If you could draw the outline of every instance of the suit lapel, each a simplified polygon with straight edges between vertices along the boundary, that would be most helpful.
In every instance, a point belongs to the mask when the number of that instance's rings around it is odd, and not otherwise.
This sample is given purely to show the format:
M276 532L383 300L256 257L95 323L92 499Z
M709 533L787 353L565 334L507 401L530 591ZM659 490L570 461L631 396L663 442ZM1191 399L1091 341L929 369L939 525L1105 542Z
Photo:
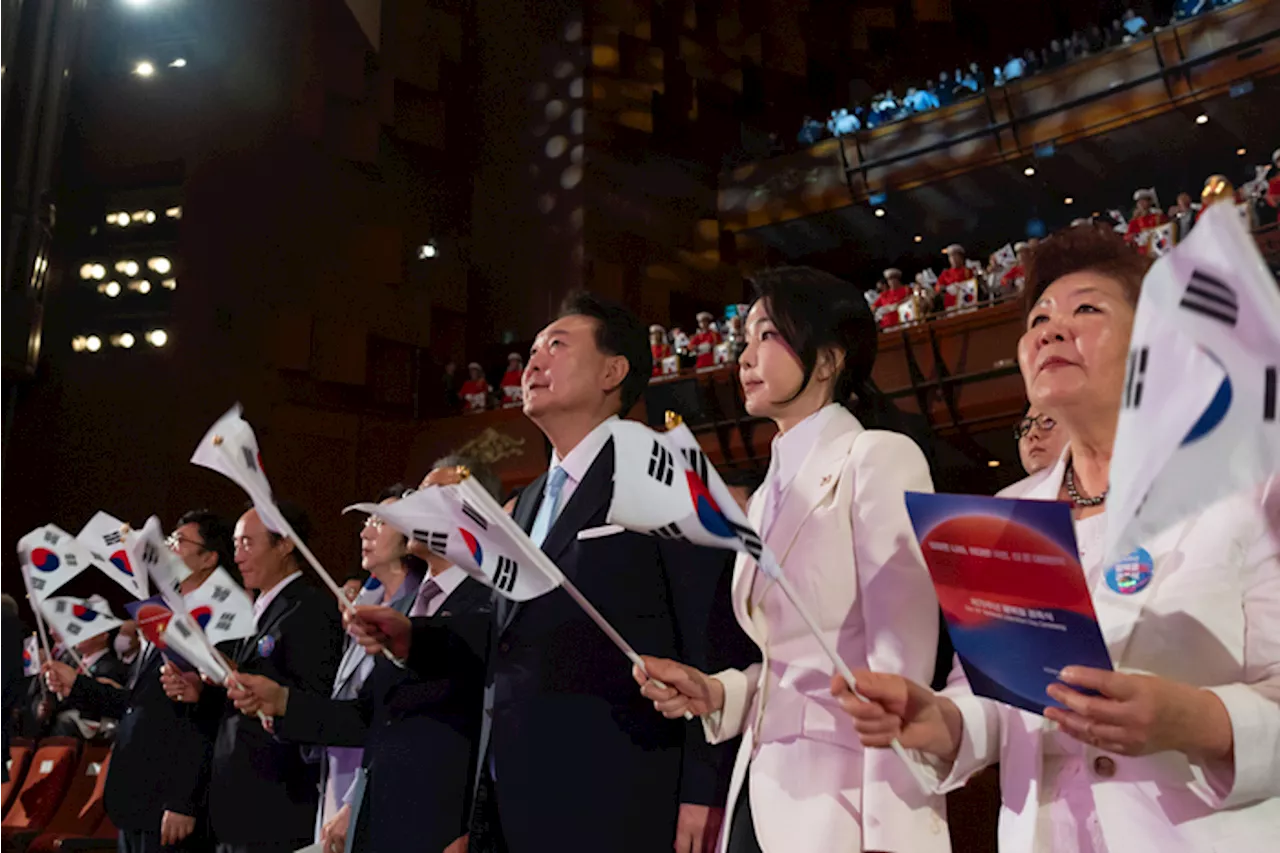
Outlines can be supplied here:
M611 499L614 468L613 442L610 438L604 445L568 501L561 509L542 545L543 552L554 561L576 540L576 536L601 509L606 507Z
M785 564L786 557L803 523L827 494L838 484L842 469L852 443L863 430L855 417L843 408L833 414L831 422L824 428L817 444L811 449L791 483L782 495L773 520L768 526L767 542L780 564Z
M302 578L296 578L274 598L257 622L258 628L251 637L241 642L237 655L236 664L244 664L256 651L259 639L268 634L291 608L293 602L290 596L294 584L303 582Z

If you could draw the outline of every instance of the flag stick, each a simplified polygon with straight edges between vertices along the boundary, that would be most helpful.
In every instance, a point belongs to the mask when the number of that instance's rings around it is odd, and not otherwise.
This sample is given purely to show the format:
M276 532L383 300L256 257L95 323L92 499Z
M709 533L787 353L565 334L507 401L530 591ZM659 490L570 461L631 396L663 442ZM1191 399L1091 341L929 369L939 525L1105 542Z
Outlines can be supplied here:
M553 578L627 658L632 664L648 677L643 661L634 649L563 573L543 551L530 540L530 554L544 574ZM516 541L528 540L528 535L502 508L484 488L474 481L464 469L464 476L457 486L463 493L485 509L487 514ZM659 687L666 690L666 685L655 679L649 679ZM693 715L686 711L685 718L691 720Z
M20 557L21 569L28 600L36 621L40 643L45 655L45 659L49 661L53 660L40 605L32 589L27 562L27 556L24 552ZM44 679L40 678L43 693L44 691Z

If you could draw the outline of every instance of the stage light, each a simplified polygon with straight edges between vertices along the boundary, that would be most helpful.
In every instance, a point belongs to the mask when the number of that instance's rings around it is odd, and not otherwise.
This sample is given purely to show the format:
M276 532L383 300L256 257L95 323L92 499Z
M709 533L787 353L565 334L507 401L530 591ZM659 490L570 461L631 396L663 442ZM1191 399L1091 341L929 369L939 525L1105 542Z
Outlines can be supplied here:
M177 283L175 278L167 278L161 281L161 286L165 289L172 291L176 290Z
M155 329L146 333L145 338L153 347L160 348L165 346L168 341L168 336L166 331L162 329Z
M1199 125L1203 125L1208 123L1209 118L1206 114L1202 113L1195 118L1195 123Z
M153 76L155 72L155 67L153 63L144 60L135 64L133 72L136 76L147 78Z
M438 257L438 248L432 243L421 244L417 249L417 258L420 260L426 260Z
M101 349L102 343L100 338L95 335L90 335L85 339L84 348L89 352L97 352Z
M149 294L151 287L150 282L144 279L129 282L128 289L143 295Z
M1247 152L1246 148L1241 147L1236 150L1237 156L1244 156Z
M913 237L915 243L921 243L923 239L922 235L917 234Z
M99 263L92 264L92 277L96 280L101 280L105 278L106 270L105 266Z
M170 272L172 265L168 258L160 256L150 258L147 262L147 267L158 274L164 275Z
M81 352L85 350L86 346L86 340L84 336L77 336L72 339L71 345L74 352Z
M1031 166L1027 166L1023 171L1023 174L1028 177L1033 177L1036 173L1035 168Z
M878 207L874 210L874 215L879 218L883 218L886 214L884 208Z
M107 221L116 225L122 228L127 227L130 223L130 217L128 213L123 211L121 211L114 214L114 221L109 214Z
M103 294L110 298L115 298L119 296L121 292L121 286L117 281L113 280L103 284L98 287L98 292Z
M95 265L91 263L85 263L80 269L80 277L85 280L93 279L94 267Z
M175 59L169 63L169 67L174 68L181 68L185 67L187 63L185 58L180 57Z
M136 342L136 340L132 334L128 332L110 336L110 343L116 347L128 349L133 347Z
M154 223L156 219L156 214L150 210L142 210L134 212L131 216L132 222L150 224Z
M130 277L138 275L139 267L136 261L130 260L122 260L117 262L114 267L116 271Z
M1069 196L1064 199L1064 205L1070 205L1074 203L1074 198Z
M174 219L180 219L182 215L182 206L175 206L166 209L165 213L166 217Z
M1000 460L992 459L987 462L989 468L998 468L1001 464Z

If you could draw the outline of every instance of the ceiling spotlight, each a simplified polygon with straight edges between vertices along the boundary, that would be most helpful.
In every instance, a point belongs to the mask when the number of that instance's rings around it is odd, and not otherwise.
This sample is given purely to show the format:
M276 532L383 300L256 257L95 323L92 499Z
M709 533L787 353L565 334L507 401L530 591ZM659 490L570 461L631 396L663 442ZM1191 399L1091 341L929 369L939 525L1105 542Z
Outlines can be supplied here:
M80 269L80 277L85 280L93 278L94 268L94 264L90 263L84 263Z
M84 339L84 348L89 352L97 352L101 349L102 343L101 339L96 335L91 335Z
M167 278L161 281L161 286L165 289L172 291L176 290L176 279L172 278Z
M176 58L169 63L169 67L174 68L181 68L185 67L187 63L185 58L180 57Z
M121 287L119 283L114 280L98 286L98 292L105 295L110 298L115 298L119 296L121 292Z
M96 280L101 280L105 278L106 270L105 266L99 263L92 264L92 277Z
M1244 156L1247 152L1246 148L1241 147L1236 150L1237 156Z
M168 336L166 331L162 329L155 329L146 333L145 338L152 346L157 348L164 347L168 341Z
M1037 172L1033 166L1028 166L1023 170L1023 174L1028 177L1034 176Z
M1209 122L1209 118L1206 114L1202 113L1195 118L1195 123L1199 125L1203 125Z
M154 211L148 210L140 210L133 213L131 217L134 223L140 223L151 224L155 222L156 218Z
M876 217L882 218L886 215L884 208L880 207L876 207L874 213Z
M150 293L151 286L150 282L144 279L132 281L128 284L128 289L143 295Z
M115 225L117 221L116 217L116 213L112 212L107 214L105 218L107 224Z
M172 264L168 258L160 256L150 258L147 262L147 267L153 271L162 275L167 274L172 268Z
M1064 198L1064 205L1070 205L1074 203L1074 198L1069 196Z
M130 223L130 217L128 213L123 211L108 216L107 221L121 227L127 227Z
M144 60L136 63L133 69L133 73L137 76L145 78L151 77L155 72L155 65L149 61Z
M990 459L987 464L989 468L998 468L1001 464L1000 460L994 459Z
M133 347L136 342L136 340L132 334L128 332L124 332L110 337L111 344L116 347L128 349Z
M420 260L432 259L438 256L438 248L432 243L427 243L417 247L417 258Z
M72 339L71 345L74 352L83 352L87 344L84 336L77 336Z
M918 234L914 236L914 242L918 243L922 242L923 238L923 236Z
M130 260L120 260L115 265L115 270L122 273L127 276L136 276L139 270L139 266L136 261Z
M182 215L182 206L174 206L166 209L165 212L166 217L174 219L180 219Z

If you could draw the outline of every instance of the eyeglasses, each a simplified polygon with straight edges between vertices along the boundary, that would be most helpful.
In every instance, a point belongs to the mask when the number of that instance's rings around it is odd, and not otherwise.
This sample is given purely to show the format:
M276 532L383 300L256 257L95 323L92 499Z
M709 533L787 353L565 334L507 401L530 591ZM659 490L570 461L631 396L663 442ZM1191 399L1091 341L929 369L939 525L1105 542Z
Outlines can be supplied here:
M380 531L385 524L385 520L378 516L374 515L369 515L364 522L364 528L372 528L376 531Z
M175 532L169 535L165 541L167 546L173 550L177 550L180 544L185 543L189 544L202 551L209 550L204 543L181 535Z
M1048 432L1052 430L1056 427L1056 421L1044 413L1035 417L1025 417L1013 427L1013 433L1015 441L1019 441L1033 429L1038 427L1043 432Z

